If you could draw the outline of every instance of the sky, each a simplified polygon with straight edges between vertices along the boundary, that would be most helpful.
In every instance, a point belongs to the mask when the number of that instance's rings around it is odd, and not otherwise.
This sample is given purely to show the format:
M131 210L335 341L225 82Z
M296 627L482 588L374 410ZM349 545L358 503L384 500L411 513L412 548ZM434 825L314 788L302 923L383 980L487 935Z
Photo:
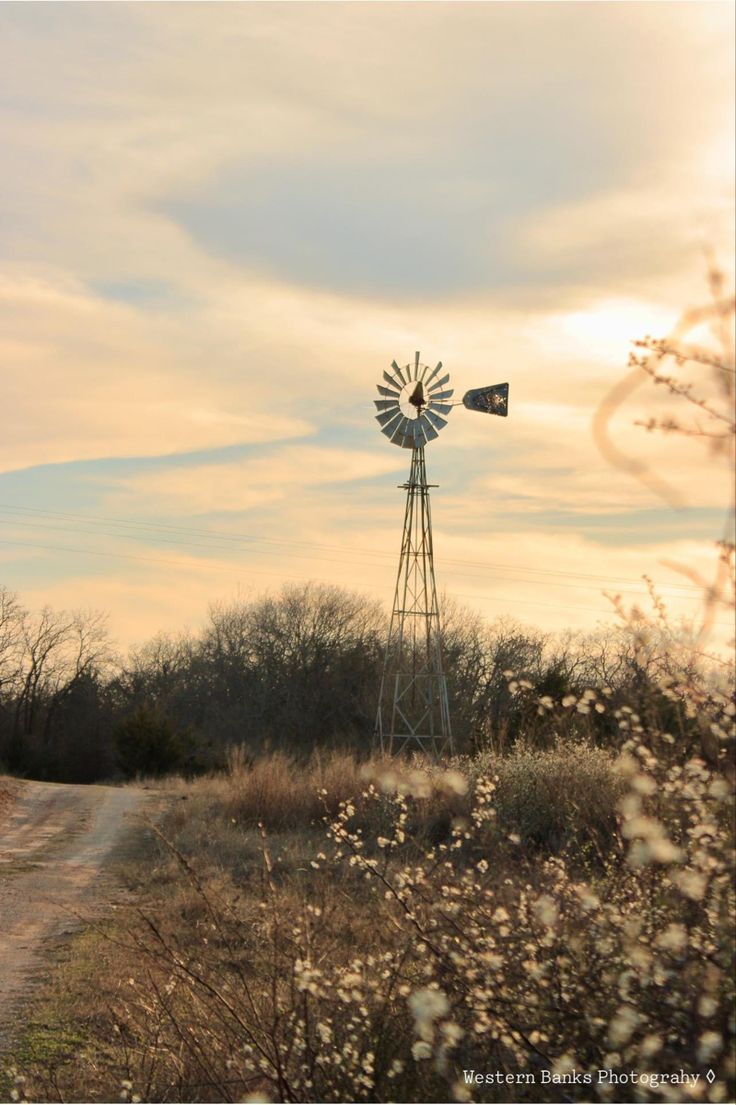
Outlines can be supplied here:
M696 616L701 592L675 565L709 575L729 498L730 474L700 440L646 433L636 421L669 410L667 397L643 385L617 411L609 429L616 447L677 490L677 506L603 456L591 430L595 411L626 370L632 339L667 334L683 310L706 299L706 251L727 266L733 253L734 127L733 6L724 2L659 3L0 3L0 355L4 417L0 446L0 580L29 606L104 610L121 648L205 622L210 603L253 598L290 582L332 582L390 602L398 556L409 453L388 443L374 419L375 386L392 361L443 362L459 399L468 388L510 382L508 420L457 409L428 453L439 589L489 619L508 617L550 632L590 629L613 618L609 593L620 593L627 606L645 601L644 574L652 577L674 618Z

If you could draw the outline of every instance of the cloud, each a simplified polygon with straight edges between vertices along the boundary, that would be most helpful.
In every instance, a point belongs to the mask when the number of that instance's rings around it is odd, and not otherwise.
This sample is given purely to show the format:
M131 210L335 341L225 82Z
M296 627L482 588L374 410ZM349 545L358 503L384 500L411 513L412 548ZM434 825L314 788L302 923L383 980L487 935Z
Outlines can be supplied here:
M404 466L393 452L370 452L306 445L283 447L264 456L228 463L186 466L166 471L142 474L124 482L122 499L140 510L148 508L191 514L248 511L260 506L289 500L303 493L304 488L338 483L359 481L401 470ZM120 502L120 496L113 494L111 503Z
M692 222L691 195L707 211L714 189L705 187L711 150L731 132L723 104L732 64L728 43L732 14L726 5L698 6L665 3L652 10L611 5L454 5L249 8L232 5L213 20L208 9L194 5L53 10L43 23L35 10L4 9L6 168L2 187L9 219L5 250L16 259L73 263L79 274L114 283L144 277L198 282L217 272L217 257L278 279L374 296L458 295L476 288L523 290L638 266L669 269L672 256L661 249L662 211L679 241Z
M309 434L312 426L303 418L253 405L246 386L240 386L240 403L227 396L220 381L202 374L200 365L192 365L181 329L147 324L135 310L98 299L72 281L53 284L28 278L0 280L0 315L4 324L0 349L8 374L5 399L6 420L0 445L0 470L8 471L28 466L114 456L153 456L246 442L261 442Z
M664 278L669 286L683 256L693 255L707 247L721 248L733 238L733 169L724 155L717 175L713 173L708 139L704 136L694 156L680 164L656 166L652 180L621 189L606 188L589 197L539 207L516 224L514 246L521 254L532 258L541 282L557 283L574 280L584 271L590 288L606 289L625 274L635 274L640 287L649 284L655 292L654 281Z
M611 5L505 9L490 5L472 13L466 6L461 24L421 8L410 29L416 49L407 51L388 86L370 81L371 109L364 103L365 89L355 88L367 63L357 58L351 75L339 68L340 91L361 102L360 130L333 139L335 100L331 99L323 137L258 158L236 148L205 183L172 190L153 205L173 219L208 253L289 282L376 297L461 297L482 289L524 297L525 291L624 275L666 273L679 253L708 235L718 237L730 224L729 194L723 187L724 163L713 176L711 150L731 132L722 110L723 91L705 57L722 73L731 64L715 28L668 4L670 24L642 12L633 41L628 13ZM408 27L389 13L377 13L371 27L384 26L397 37L381 49L390 57L401 46ZM343 41L362 21L326 16L325 62L332 61L330 32ZM434 73L431 83L415 74L419 49ZM313 88L312 57L301 63L297 80ZM685 77L680 61L684 35L691 39L690 67ZM384 113L388 90L394 112ZM323 77L322 97L332 81Z

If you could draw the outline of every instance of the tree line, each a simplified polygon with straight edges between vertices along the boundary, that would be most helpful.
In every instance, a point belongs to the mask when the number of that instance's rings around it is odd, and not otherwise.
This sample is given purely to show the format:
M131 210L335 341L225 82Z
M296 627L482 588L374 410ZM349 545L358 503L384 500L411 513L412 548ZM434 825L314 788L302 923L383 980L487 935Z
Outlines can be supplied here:
M379 603L335 586L286 586L278 596L212 606L202 631L159 635L124 658L117 656L100 613L29 612L14 593L0 586L0 769L41 779L82 782L178 771L191 774L223 765L229 746L242 745L251 757L278 748L303 757L320 747L349 746L369 753L388 621ZM461 754L485 750L502 753L521 740L533 744L550 742L550 715L557 719L559 736L579 736L603 745L619 739L616 702L638 703L642 716L688 744L705 738L667 692L667 648L657 639L609 627L589 636L552 636L504 619L490 623L450 602L445 603L444 653L454 734ZM579 703L585 691L594 691L601 710Z

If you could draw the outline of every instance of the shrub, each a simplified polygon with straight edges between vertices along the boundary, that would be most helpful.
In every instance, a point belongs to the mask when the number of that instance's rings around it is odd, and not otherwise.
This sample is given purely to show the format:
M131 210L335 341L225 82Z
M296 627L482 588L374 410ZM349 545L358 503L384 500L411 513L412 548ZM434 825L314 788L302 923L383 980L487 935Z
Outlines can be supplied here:
M523 845L554 853L572 851L573 844L579 853L610 848L616 835L618 801L623 783L614 770L614 757L610 752L580 743L562 743L548 750L537 751L522 746L497 764L498 779L495 800L498 826L505 832L518 835Z
M159 776L179 770L184 764L188 743L185 735L177 731L158 706L144 703L116 727L115 735L118 765L126 777L147 776Z

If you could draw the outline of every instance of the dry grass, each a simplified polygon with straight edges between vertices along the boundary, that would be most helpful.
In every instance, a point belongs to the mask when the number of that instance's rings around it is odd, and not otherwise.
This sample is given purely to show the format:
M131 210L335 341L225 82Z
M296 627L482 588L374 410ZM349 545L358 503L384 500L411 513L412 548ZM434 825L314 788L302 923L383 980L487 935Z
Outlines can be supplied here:
M413 795L407 845L429 845L450 839L454 824L468 818L473 805L477 780L492 776L496 784L495 820L484 827L484 847L502 847L509 837L518 836L525 847L550 854L572 849L610 848L616 837L617 803L624 785L614 769L615 758L611 752L565 741L556 748L542 752L520 746L506 756L459 760L449 769L422 758L399 762L378 758L362 761L347 752L316 755L306 764L280 752L252 762L237 748L230 753L227 772L188 781L173 777L156 785L181 800L168 820L172 830L185 836L188 854L201 854L202 848L229 867L233 852L243 854L243 832L262 829L281 838L321 836L324 826L348 800L368 843L386 831L394 815L389 795L397 790Z
M349 799L359 800L364 787L364 778L361 774L361 766L353 755L343 752L315 755L307 765L281 752L249 764L241 750L234 750L229 756L229 774L222 780L221 805L223 814L248 829L261 824L268 830L276 832L319 825L327 813L335 813L340 802Z
M327 813L334 812L345 797L359 800L365 785L366 773L381 765L382 760L372 759L369 768L352 753L335 751L326 753L316 752L308 763L280 751L257 759L250 758L244 746L234 746L228 751L226 771L189 780L177 775L148 781L153 788L195 800L211 802L219 817L235 821L243 828L253 828L261 824L274 831L302 828L319 824Z

